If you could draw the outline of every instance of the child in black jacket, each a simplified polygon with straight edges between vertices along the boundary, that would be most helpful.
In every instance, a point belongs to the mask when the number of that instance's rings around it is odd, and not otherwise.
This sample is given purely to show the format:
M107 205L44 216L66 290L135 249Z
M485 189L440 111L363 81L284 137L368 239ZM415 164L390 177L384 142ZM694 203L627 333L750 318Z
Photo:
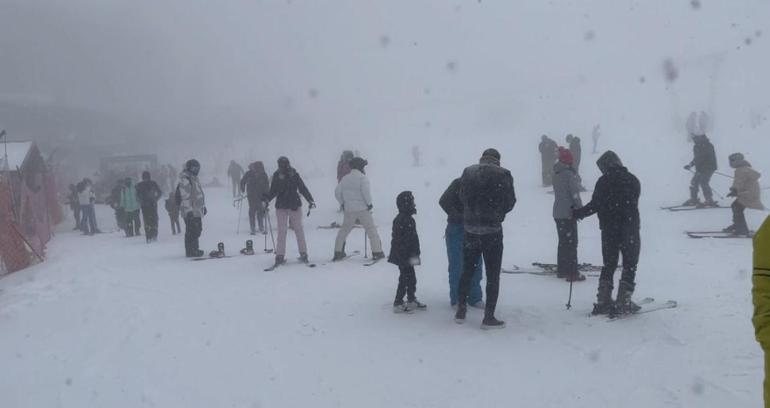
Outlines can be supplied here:
M413 215L417 213L413 195L410 191L404 191L398 195L396 200L399 213L393 220L391 248L388 262L397 265L400 273L396 295L393 307L394 313L412 313L416 310L426 310L427 306L417 301L415 294L416 290L416 278L414 266L420 265L420 251L419 240L416 229L416 225ZM403 300L405 293L407 297L407 304Z

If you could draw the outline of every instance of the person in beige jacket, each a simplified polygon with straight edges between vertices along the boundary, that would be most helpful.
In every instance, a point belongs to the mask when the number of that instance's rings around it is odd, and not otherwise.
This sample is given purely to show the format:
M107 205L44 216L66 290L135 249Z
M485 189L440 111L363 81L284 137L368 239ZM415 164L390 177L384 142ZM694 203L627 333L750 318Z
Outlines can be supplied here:
M746 161L743 154L739 153L734 153L729 156L729 162L731 167L735 169L734 178L734 182L727 197L735 197L736 199L731 206L733 213L733 224L722 231L738 235L749 235L750 232L746 220L744 212L746 208L764 210L764 206L761 200L761 192L759 182L761 174L753 169L748 161Z

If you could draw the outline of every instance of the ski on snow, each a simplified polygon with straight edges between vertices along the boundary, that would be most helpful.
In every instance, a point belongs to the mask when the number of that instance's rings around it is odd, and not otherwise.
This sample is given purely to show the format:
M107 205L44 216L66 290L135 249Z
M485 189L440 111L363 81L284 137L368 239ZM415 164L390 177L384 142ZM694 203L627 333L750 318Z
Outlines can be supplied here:
M677 206L664 206L659 208L662 210L667 210L672 212L689 211L701 210L716 209L726 209L731 207L725 206L685 206L679 205Z
M673 300L669 300L663 303L655 303L654 299L650 298L647 298L643 300L651 299L650 301L637 303L641 308L640 310L634 313L623 314L613 315L608 317L607 321L610 322L625 319L636 315L648 313L661 310L676 308L679 304Z
M534 262L532 264L532 268L525 268L514 265L513 269L504 269L500 272L511 274L529 274L543 276L555 276L557 271L557 264L550 264ZM602 269L602 265L596 265L588 263L585 263L578 265L578 271L583 273L588 276L598 276Z
M690 238L701 239L705 238L728 239L743 239L752 238L755 232L751 232L747 235L738 235L733 233L720 231L687 231L685 232Z
M279 267L287 266L292 264L297 265L297 264L305 266L310 268L314 268L318 265L314 263L306 263L302 262L289 264L290 263L284 262L279 264L275 264L263 270L267 272L273 271Z

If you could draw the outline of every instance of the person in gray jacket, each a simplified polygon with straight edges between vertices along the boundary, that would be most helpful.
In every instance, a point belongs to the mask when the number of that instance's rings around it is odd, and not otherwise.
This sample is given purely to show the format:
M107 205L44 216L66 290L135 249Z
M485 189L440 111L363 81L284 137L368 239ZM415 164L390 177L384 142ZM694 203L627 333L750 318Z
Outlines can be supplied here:
M560 146L559 150L558 161L554 166L554 172L553 185L555 198L553 208L553 215L556 225L558 236L557 265L557 277L564 278L569 282L582 281L586 279L578 270L578 259L577 255L578 235L577 220L572 216L573 209L582 208L579 178L573 166L574 158L570 150Z

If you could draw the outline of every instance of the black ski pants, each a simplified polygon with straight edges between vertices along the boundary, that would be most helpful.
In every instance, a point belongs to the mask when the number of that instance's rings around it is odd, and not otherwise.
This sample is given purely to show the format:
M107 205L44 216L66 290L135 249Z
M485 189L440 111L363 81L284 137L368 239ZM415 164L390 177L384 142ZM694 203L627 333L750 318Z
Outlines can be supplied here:
M578 271L578 233L577 220L573 219L555 219L558 237L557 260L557 274L561 276L566 276L577 275Z
M714 173L715 172L698 172L696 171L691 181L690 192L690 197L697 200L698 196L699 189L702 190L705 200L709 201L713 201L713 194L712 190L710 186L710 181Z
M635 285L635 276L641 248L640 234L638 228L630 228L630 231L622 226L620 228L606 229L601 231L602 243L603 266L600 277L600 285L605 285L612 289L614 274L619 264L620 257L622 254L623 268L620 283L621 287L628 291L633 292Z
M499 291L499 284L503 251L504 247L502 230L495 233L480 235L465 232L463 255L464 260L463 267L463 273L460 279L459 292L459 305L466 306L472 278L477 268L482 256L486 272L486 299L485 317L494 317Z
M145 226L145 235L148 240L156 239L158 235L158 211L157 204L153 204L155 205L141 206L142 215Z
M265 231L264 221L265 223L265 207L264 202L257 198L253 199L249 198L249 216L250 228L252 233L256 231L256 225L258 222L259 231Z
M125 228L126 236L130 237L133 236L137 236L141 235L141 229L140 210L134 211L125 211Z
M407 297L407 301L411 302L416 300L416 274L413 266L399 266L399 277L397 290L395 298L394 304L402 304L405 294Z
M746 207L737 200L735 200L731 206L733 214L733 223L735 230L734 232L737 234L748 234L749 230L745 216L745 211Z
M186 256L190 257L197 256L197 252L199 251L199 241L202 231L202 218L190 216L184 219L186 228L185 233L185 244Z

